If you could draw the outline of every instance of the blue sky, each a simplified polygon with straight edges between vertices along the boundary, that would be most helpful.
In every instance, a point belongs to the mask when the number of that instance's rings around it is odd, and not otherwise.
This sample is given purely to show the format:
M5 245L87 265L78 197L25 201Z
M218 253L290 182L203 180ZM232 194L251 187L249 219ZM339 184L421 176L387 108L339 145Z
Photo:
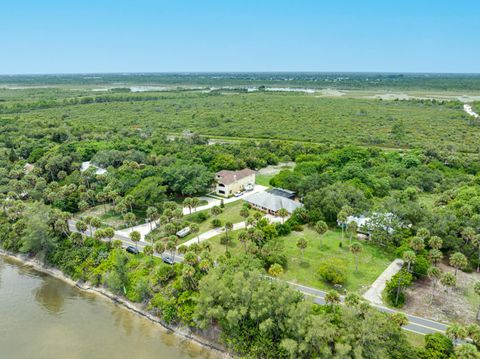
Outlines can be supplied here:
M400 1L352 0L263 0L183 1L63 0L0 0L0 74L32 73L126 72L223 71L374 71L397 72L480 72L480 0L404 0Z

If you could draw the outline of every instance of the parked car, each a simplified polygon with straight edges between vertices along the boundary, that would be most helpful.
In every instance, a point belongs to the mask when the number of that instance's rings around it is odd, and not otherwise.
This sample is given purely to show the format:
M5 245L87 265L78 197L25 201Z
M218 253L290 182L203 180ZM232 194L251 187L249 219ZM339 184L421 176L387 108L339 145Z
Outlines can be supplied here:
M245 191L249 192L252 191L253 191L254 187L254 185L252 184L247 184L245 187Z
M181 238L185 237L186 236L190 233L191 230L190 227L186 227L182 229L176 233L177 236Z
M234 194L235 197L239 197L243 195L245 192L241 191L239 191Z
M170 255L166 254L163 253L161 256L163 262L167 264L172 265L175 263L173 259Z
M135 255L139 253L139 250L133 246L127 246L126 249L127 252L132 254L136 254Z

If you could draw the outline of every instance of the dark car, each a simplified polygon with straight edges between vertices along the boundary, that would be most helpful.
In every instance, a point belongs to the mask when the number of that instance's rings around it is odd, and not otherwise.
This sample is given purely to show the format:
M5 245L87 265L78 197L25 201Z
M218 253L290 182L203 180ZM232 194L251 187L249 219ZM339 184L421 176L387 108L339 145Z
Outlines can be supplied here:
M173 258L170 255L166 254L162 254L162 256L161 257L163 262L167 264L173 265L175 263Z
M129 253L134 254L138 254L139 252L139 250L133 246L128 246L127 248L126 246L126 251Z

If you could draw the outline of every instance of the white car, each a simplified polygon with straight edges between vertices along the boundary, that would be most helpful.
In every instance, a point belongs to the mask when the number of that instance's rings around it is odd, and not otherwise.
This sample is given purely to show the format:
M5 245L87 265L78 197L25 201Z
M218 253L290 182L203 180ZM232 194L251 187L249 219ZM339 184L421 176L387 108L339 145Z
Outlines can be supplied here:
M239 197L243 195L245 193L243 192L239 191L234 194L235 197Z

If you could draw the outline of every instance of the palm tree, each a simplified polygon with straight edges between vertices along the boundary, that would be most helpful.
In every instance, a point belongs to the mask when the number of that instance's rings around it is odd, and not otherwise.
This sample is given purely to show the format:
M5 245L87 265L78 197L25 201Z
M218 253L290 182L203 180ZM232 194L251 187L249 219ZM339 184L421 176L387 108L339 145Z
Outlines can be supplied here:
M190 215L192 212L192 198L188 197L186 198L185 198L183 202L183 206L184 208L188 208L189 210Z
M420 237L416 236L417 237L412 237L410 241L410 247L415 250L415 253L418 254L418 252L423 250L425 248L424 239Z
M472 344L468 343L464 343L459 345L454 348L455 356L455 358L462 359L476 359L480 358L480 355L477 349L477 347Z
M443 245L443 241L440 237L436 236L432 236L428 241L428 245L433 249L441 250L439 249L441 249Z
M353 292L349 292L345 297L345 299L344 301L346 305L350 307L354 307L358 305L360 303L361 299L361 298L358 294Z
M165 247L164 243L161 242L163 241L157 241L156 243L155 241L154 248L153 246L155 253L161 255L165 249Z
M320 220L316 222L315 227L315 231L321 236L326 233L328 229L328 225L324 221Z
M199 207L199 206L201 202L199 198L195 197L193 197L191 201L192 210L193 208L195 212L196 210L196 208Z
M190 228L190 232L193 234L197 234L197 243L200 243L199 237L198 235L200 228L198 224L194 223L193 223L189 226Z
M432 293L432 298L434 297L434 293L439 279L441 278L442 274L441 270L438 268L433 266L427 269L427 275L431 280L433 284Z
M246 222L246 226L247 228L254 225L255 224L255 220L252 216L248 216L250 217L247 217Z
M228 231L233 229L233 223L229 222L226 222L224 227L225 229L225 235L227 238L228 240Z
M415 263L416 258L416 254L412 251L405 251L403 254L403 259L407 264L407 271L410 272L411 266L414 262Z
M471 227L466 227L462 230L461 235L463 239L464 239L466 244L474 239L474 238L476 234L475 230Z
M350 251L355 255L356 267L356 272L358 272L358 256L359 254L362 250L363 249L361 244L358 242L354 242L354 243L350 245Z
M80 220L75 223L75 225L76 229L82 234L82 238L83 237L87 229L88 228L86 223L84 221Z
M281 208L277 211L277 215L282 218L282 224L284 224L284 219L289 215L288 211L284 208Z
M268 270L268 273L273 277L277 277L283 273L283 268L280 264L276 263L273 263Z
M352 221L347 224L347 228L346 229L349 234L349 241L351 244L352 238L352 236L356 234L358 231L358 224L354 221Z
M421 238L425 241L426 239L430 237L430 233L428 229L423 227L424 228L419 228L417 231L417 236Z
M152 246L150 245L146 245L143 250L144 254L149 256L152 257L153 257L154 250Z
M250 213L248 209L248 208L243 207L240 211L240 215L242 218L247 219L249 217Z
M206 259L202 259L199 263L199 266L198 264L200 271L206 273L210 270L211 266L211 262L210 261Z
M464 254L460 253L461 252L456 252L450 256L450 265L455 268L455 277L457 274L458 269L462 269L462 270L466 268L468 264L468 261Z
M139 242L141 238L141 234L137 231L132 231L129 235L130 239L135 243L135 248L138 249L137 247L138 243Z
M438 262L440 262L443 258L443 253L439 250L434 248L430 250L428 256L432 263L436 266Z
M449 272L446 273L444 273L440 279L441 284L444 285L447 291L447 296L448 294L448 288L450 287L454 287L456 284L456 276Z
M242 243L244 247L244 251L246 252L246 243L248 239L248 235L247 231L243 230L238 233L238 240Z
M301 252L301 262L303 262L304 252L305 249L307 248L308 244L307 240L305 238L301 237L302 238L299 238L296 245L297 245L297 248L299 248Z
M135 214L131 212L129 212L125 214L124 217L125 223L126 221L129 226L133 226L135 224L136 218Z
M390 315L390 317L391 321L395 323L399 326L401 327L408 324L409 323L408 319L406 315L400 312L397 312Z
M176 242L172 240L168 240L167 244L166 245L166 249L169 250L173 258L173 261L175 261L176 243Z
M158 220L160 216L158 212L157 208L153 207L148 207L146 213L146 215L150 223L150 231L154 230L153 229L153 223L154 223Z
M465 339L467 334L466 329L461 325L457 323L453 323L447 328L446 332L446 336L453 341L456 341L460 339Z
M343 242L344 236L344 231L348 216L347 212L343 210L341 210L337 215L337 220L339 225L340 225L342 232L342 236L341 238Z
M325 295L324 299L326 303L327 304L332 306L332 307L340 302L340 296L338 292L334 290L329 290Z
M101 227L102 223L100 219L97 217L92 217L90 223L93 228L93 230L95 230ZM91 232L90 234L92 234Z
M210 211L213 216L216 216L222 213L222 209L218 206L213 206Z

